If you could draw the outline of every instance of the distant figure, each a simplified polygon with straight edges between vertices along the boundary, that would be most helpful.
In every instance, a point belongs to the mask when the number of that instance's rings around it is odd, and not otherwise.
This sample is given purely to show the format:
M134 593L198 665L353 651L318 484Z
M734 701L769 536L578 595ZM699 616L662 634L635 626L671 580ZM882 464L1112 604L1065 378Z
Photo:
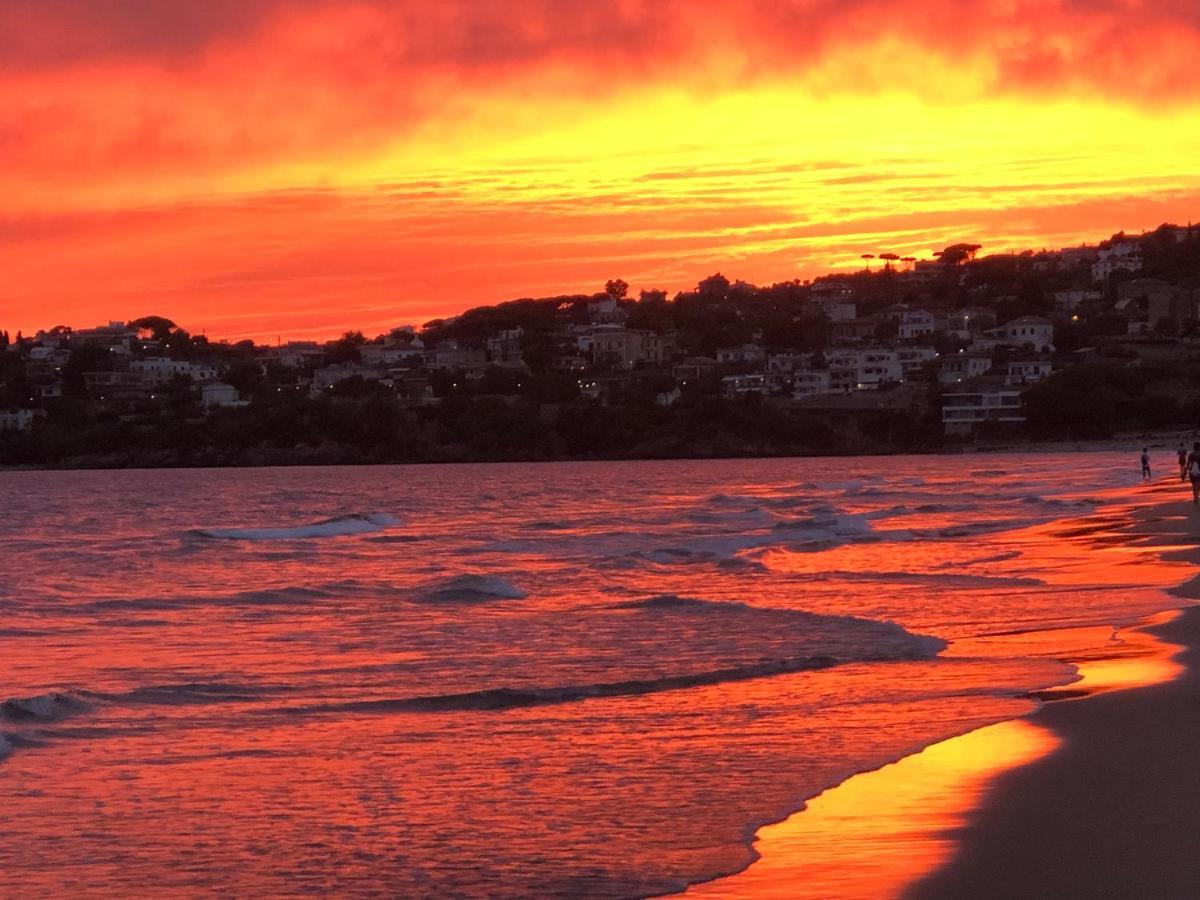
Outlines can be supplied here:
M1193 443L1193 449L1188 457L1188 471L1192 489L1194 504L1200 505L1200 442Z
M1144 481L1150 480L1151 476L1150 461L1150 457L1148 452L1148 448L1143 448L1141 456L1142 477Z
M1189 456L1184 444L1181 442L1178 448L1177 454L1180 476L1181 481L1187 481L1189 476L1188 473L1188 460Z

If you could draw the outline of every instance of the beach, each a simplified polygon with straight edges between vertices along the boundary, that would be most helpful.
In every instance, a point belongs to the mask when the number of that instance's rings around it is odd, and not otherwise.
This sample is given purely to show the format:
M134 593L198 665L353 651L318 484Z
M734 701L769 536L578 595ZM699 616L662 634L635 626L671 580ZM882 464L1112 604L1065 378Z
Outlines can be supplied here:
M1173 897L1200 896L1200 763L1200 608L1189 608L1170 622L1152 627L1155 634L1181 648L1176 658L1182 670L1168 681L1124 691L1106 692L1077 701L1050 703L1035 716L1036 723L1058 737L1059 747L1047 756L999 777L982 805L956 837L959 847L949 865L905 892L912 898L991 897ZM1200 513L1188 502L1175 502L1143 510L1133 531L1152 541L1181 545L1172 554L1191 558L1187 543L1200 541Z
M1075 652L1063 654L1077 672L1076 681L1030 694L1041 705L1029 715L956 736L875 770L858 774L809 801L801 812L757 830L753 847L760 858L741 874L691 887L687 895L714 898L904 897L923 898L991 897L1194 896L1200 893L1200 876L1192 859L1200 817L1200 780L1195 765L1200 742L1200 608L1170 609L1114 631L1107 646L1081 634ZM1093 553L1158 548L1165 565L1200 562L1200 515L1190 502L1160 502L1182 490L1176 481L1160 480L1139 490L1149 502L1105 515L1055 523L1059 534L1091 544ZM1163 603L1200 598L1200 576L1164 593ZM1055 630L1018 636L1028 646L1064 646L1071 642Z

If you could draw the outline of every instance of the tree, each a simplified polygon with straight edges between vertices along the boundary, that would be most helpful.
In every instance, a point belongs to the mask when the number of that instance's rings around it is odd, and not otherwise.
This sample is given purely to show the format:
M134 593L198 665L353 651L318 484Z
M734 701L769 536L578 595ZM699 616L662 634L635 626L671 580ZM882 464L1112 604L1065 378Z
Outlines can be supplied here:
M168 340L171 332L177 327L173 321L164 317L155 315L149 315L130 321L127 327L149 334L150 338L165 344Z
M605 283L605 292L610 300L619 301L626 299L628 293L629 287L628 283L622 279L614 279Z
M866 267L866 271L869 272L871 271L870 266L870 261L875 258L875 255L870 253L865 253L860 256L865 261Z
M880 254L878 258L885 261L885 269L891 270L893 262L901 260L900 258L896 253L886 253Z
M973 260L982 245L965 243L958 243L950 246L934 254L942 264L951 267L956 267Z
M697 293L706 300L724 301L728 296L731 284L728 279L719 273L715 273L702 281L697 285Z

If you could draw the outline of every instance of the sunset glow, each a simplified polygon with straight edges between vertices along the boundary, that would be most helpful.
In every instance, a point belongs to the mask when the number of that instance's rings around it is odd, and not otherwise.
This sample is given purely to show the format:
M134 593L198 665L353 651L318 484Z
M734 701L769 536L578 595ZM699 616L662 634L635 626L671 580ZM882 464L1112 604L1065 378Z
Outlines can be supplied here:
M1200 85L1195 74L1200 32L1187 4L924 0L913 5L605 0L567 5L546 0L414 2L97 3L14 0L0 9L0 187L7 201L0 222L0 324L17 331L158 313L220 338L328 337L351 327L372 332L514 297L592 291L618 275L637 288L685 289L713 271L763 284L861 265L860 253L886 251L922 257L954 240L973 239L988 251L1063 246L1111 233L1187 221L1200 206Z

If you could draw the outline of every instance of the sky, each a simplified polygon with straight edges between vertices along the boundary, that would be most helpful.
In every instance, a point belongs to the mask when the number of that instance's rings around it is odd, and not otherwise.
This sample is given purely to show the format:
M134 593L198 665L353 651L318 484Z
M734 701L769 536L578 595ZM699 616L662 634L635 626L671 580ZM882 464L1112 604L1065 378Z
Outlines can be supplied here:
M543 0L0 0L0 327L28 332L62 323L80 327L156 313L212 338L323 338L360 328L369 335L510 298L596 291L617 276L639 289L684 290L714 272L762 285L862 266L861 253L925 257L951 243L971 240L990 252L1061 247L1200 217L1200 0Z

